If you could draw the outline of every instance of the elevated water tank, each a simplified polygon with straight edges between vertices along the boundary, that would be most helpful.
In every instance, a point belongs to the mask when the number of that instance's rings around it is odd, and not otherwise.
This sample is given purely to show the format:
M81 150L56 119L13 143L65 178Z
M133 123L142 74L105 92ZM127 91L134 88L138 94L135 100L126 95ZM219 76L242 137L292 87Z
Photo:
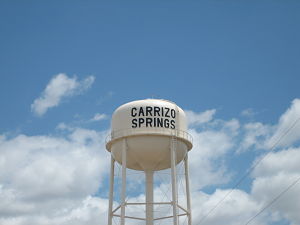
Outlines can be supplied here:
M187 126L186 117L184 111L174 103L170 101L159 99L147 99L129 102L116 109L112 116L111 133L107 140L106 147L108 151L112 154L115 160L121 164L122 158L122 146L124 139L126 139L127 151L127 168L138 170L148 170L155 171L170 168L170 146L173 140L176 145L176 160L178 164L181 161L189 150L192 148L192 138L187 132Z

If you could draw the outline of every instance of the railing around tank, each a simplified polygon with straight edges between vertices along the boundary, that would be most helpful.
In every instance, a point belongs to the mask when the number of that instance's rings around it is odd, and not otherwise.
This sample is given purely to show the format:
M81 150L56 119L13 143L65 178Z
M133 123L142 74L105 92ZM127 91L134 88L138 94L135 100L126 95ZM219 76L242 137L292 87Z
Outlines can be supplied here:
M106 137L106 144L113 140L121 138L126 136L145 135L158 135L173 136L186 140L192 144L193 143L193 139L191 135L187 132L182 130L178 130L174 129L175 130L163 128L150 128L152 129L144 128L137 128L135 129L125 129L121 130L113 131Z

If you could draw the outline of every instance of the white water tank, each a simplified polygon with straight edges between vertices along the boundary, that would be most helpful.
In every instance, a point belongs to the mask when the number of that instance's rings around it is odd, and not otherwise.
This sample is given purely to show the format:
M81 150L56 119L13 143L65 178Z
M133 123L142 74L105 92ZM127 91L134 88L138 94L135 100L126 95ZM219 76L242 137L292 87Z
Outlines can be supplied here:
M112 154L115 160L121 164L122 160L122 146L124 139L126 139L127 151L127 168L146 171L148 170L155 171L170 168L170 146L173 139L176 146L176 159L177 163L183 160L186 154L192 147L192 138L187 132L187 126L186 117L184 111L174 103L170 101L159 99L147 99L129 102L116 109L112 116L111 133L107 141L106 146L107 150Z

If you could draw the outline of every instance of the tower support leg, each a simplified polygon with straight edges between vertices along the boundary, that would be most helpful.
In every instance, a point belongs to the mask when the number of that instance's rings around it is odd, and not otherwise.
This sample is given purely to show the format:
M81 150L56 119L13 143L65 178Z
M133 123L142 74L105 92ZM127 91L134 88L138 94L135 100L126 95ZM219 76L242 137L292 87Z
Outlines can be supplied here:
M125 216L126 198L126 171L127 153L127 147L126 140L124 137L123 141L122 154L122 183L121 200L121 225L125 225Z
M189 179L189 174L188 157L188 153L187 153L184 160L185 174L186 191L187 206L188 216L188 225L192 225L192 221L191 206L190 190Z
M171 164L172 190L172 196L173 214L173 223L174 225L178 225L179 224L178 217L178 197L177 184L177 180L176 161L176 147L177 143L175 138L173 136L171 139L170 148Z
M153 171L152 171L148 170L150 171L145 171L146 179L146 225L153 225L153 199Z
M114 187L114 173L115 161L112 155L111 156L111 160L110 177L110 182L109 197L109 201L108 218L108 225L112 225L112 220L113 214L112 216L113 206L113 201L114 195L113 197Z

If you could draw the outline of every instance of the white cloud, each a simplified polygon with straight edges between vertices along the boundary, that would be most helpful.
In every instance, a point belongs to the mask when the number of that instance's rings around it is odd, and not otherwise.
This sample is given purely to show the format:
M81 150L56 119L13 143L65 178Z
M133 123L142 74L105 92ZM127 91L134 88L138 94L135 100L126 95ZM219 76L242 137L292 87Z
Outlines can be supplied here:
M92 119L90 120L94 121L98 121L103 120L108 118L109 117L105 114L96 113Z
M257 211L260 206L250 195L243 191L235 189L236 190L221 190L217 189L213 194L209 195L202 192L196 192L192 193L193 215L193 224L198 225L220 225L225 223L232 225L238 225L245 224ZM212 210L228 192L231 192L230 197L226 198L214 211L210 212L211 208ZM250 224L252 225L267 225L262 218L258 218L258 220Z
M7 225L51 225L55 224L64 225L81 225L85 224L92 225L107 225L107 210L108 200L97 197L88 196L72 205L73 201L68 203L67 208L63 208L62 201L57 200L53 203L52 207L57 209L54 213L42 213L30 214L24 215L20 214L16 217L0 217L0 224Z
M0 224L11 225L51 225L55 224L66 225L106 225L107 219L107 199L93 196L97 191L104 193L108 192L107 181L102 180L109 170L109 155L104 148L104 142L106 131L100 132L79 128L72 128L62 123L58 127L66 131L67 136L58 137L52 136L34 136L20 135L14 138L9 138L4 135L0 136ZM202 188L225 183L232 179L232 172L227 160L235 150L239 148L239 142L246 149L266 147L266 141L273 133L274 126L257 122L249 123L244 125L236 119L225 121L212 118L215 112L209 110L199 114L193 112L189 114L196 116L191 124L200 125L207 123L205 128L200 131L196 129L189 130L194 139L194 149L189 153L193 211L193 225L217 225L224 224L237 225L244 224L291 183L300 176L300 147L294 147L271 153L256 167L251 176L252 182L249 193L238 189L217 189L212 194L203 193ZM263 213L254 220L250 225L268 225L285 218L293 225L300 224L300 203L299 194L300 183L294 187ZM165 181L155 188L155 199L160 201L170 197L170 187L167 187L169 181ZM202 218L226 195L230 191L232 192L202 223ZM281 116L290 118L298 103L294 100L292 106ZM133 184L140 185L141 179L134 181L137 175L129 181L128 187ZM141 201L146 197L142 194L134 198L130 196L129 200ZM284 119L280 119L276 132L283 123ZM296 143L293 138L289 143ZM132 225L139 223L132 220Z
M223 160L224 156L233 148L234 144L233 138L235 137L235 132L227 132L228 127L232 128L232 123L224 123L222 127L218 127L214 130L210 130L199 132L195 130L189 130L189 133L193 136L194 144L193 149L189 153L191 176L191 183L192 189L198 190L203 187L227 182L231 176L228 172Z
M211 109L203 112L197 113L190 110L186 110L185 112L187 117L188 125L191 126L195 126L203 124L208 122L212 120L214 115L216 112L216 110L215 109Z
M257 149L270 149L274 147L282 147L289 146L296 142L300 140L300 99L294 99L291 105L281 116L277 125L273 125L265 124L258 122L247 123L243 127L244 132L243 137L239 150L240 151L246 150L254 146ZM294 122L297 121L297 123Z
M300 148L290 148L290 149L278 151L279 152L272 152L267 155L263 160L255 169L253 172L254 177L263 176L271 176L279 174L280 172L291 173L295 172L300 173Z
M276 131L274 134L267 143L269 147L273 146L283 135L285 135L283 139L279 142L277 146L288 146L299 140L300 140L300 99L294 99L292 102L291 106L287 110L280 118L277 127ZM284 134L294 125L293 129L289 131L287 135ZM295 122L295 121L299 121L298 122L295 126Z
M243 126L243 130L244 132L243 137L238 150L239 151L249 150L251 147L255 147L257 149L267 149L268 147L266 144L266 142L271 135L273 131L274 128L272 126L263 124L259 122L251 122L253 123L248 123Z
M32 111L37 115L40 116L44 115L48 109L53 107L58 106L63 98L72 96L80 94L84 91L90 88L96 78L94 76L90 76L79 82L76 77L70 78L65 74L61 73L52 78L39 98L35 99L31 106Z
M300 158L300 148L291 148L269 153L258 165L252 173L252 185L250 193L235 189L205 220L202 224L219 225L225 222L229 224L244 224L264 207L271 202L283 191L300 177L300 168L299 164ZM266 149L270 147L270 143L274 142L300 115L299 100L295 99L290 107L280 118L278 125L274 126L257 122L249 123L242 126L242 133L238 134L241 141L241 147L238 149L248 149L252 147ZM276 221L287 220L293 225L300 224L300 218L299 214L300 208L300 200L299 198L300 184L297 184L275 202L260 215L251 222L251 224L271 224ZM198 191L193 193L194 210L193 215L195 224L199 223L206 214L221 201L228 192L225 190L218 190L210 195L206 195ZM295 127L290 136L283 139L281 146L291 145L299 139L299 127ZM200 211L195 211L196 207ZM272 136L272 140L268 139ZM225 172L224 175L229 174Z
M99 219L100 212L92 213L98 211L99 207L106 208L104 204L105 200L94 198L87 200L90 203L82 202L89 196L97 192L99 188L103 188L103 177L108 173L109 163L109 155L104 148L104 142L107 132L99 132L79 128L75 128L68 136L64 137L42 136L32 136L20 135L14 138L2 138L0 141L0 224L18 224L22 225L31 224L37 224L41 225L52 224L80 224L80 221L86 221L87 224L97 224L95 218ZM82 215L78 214L77 223L74 222L75 218L75 212L82 211ZM103 204L94 208L95 202ZM95 223L88 223L92 220ZM74 209L79 207L77 211ZM60 215L64 215L63 219ZM80 209L80 204L83 204Z
M213 194L206 194L200 191L196 191L192 192L193 214L193 223L197 225L199 224L206 225L219 225L225 222L229 224L234 225L245 224L261 210L268 205L281 193L292 184L300 178L300 168L299 164L300 156L300 148L290 148L292 149L283 150L269 154L255 169L252 174L253 180L250 194L238 189L228 190L223 190L217 189ZM300 224L300 217L299 213L300 207L300 198L299 194L300 188L300 181L286 192L269 207L252 221L250 225L266 225L285 220L289 221L291 225ZM215 209L211 212L209 211Z
M284 150L277 152L269 153L267 157L256 167L252 174L254 178L251 194L256 200L261 202L265 205L269 203L288 187L290 185L296 181L300 176L300 167L299 163L300 159L300 148L289 148L291 149ZM299 213L300 209L300 198L299 194L300 190L300 182L299 182L277 200L270 208L273 214L278 214L287 219L293 224L300 224L300 217Z

